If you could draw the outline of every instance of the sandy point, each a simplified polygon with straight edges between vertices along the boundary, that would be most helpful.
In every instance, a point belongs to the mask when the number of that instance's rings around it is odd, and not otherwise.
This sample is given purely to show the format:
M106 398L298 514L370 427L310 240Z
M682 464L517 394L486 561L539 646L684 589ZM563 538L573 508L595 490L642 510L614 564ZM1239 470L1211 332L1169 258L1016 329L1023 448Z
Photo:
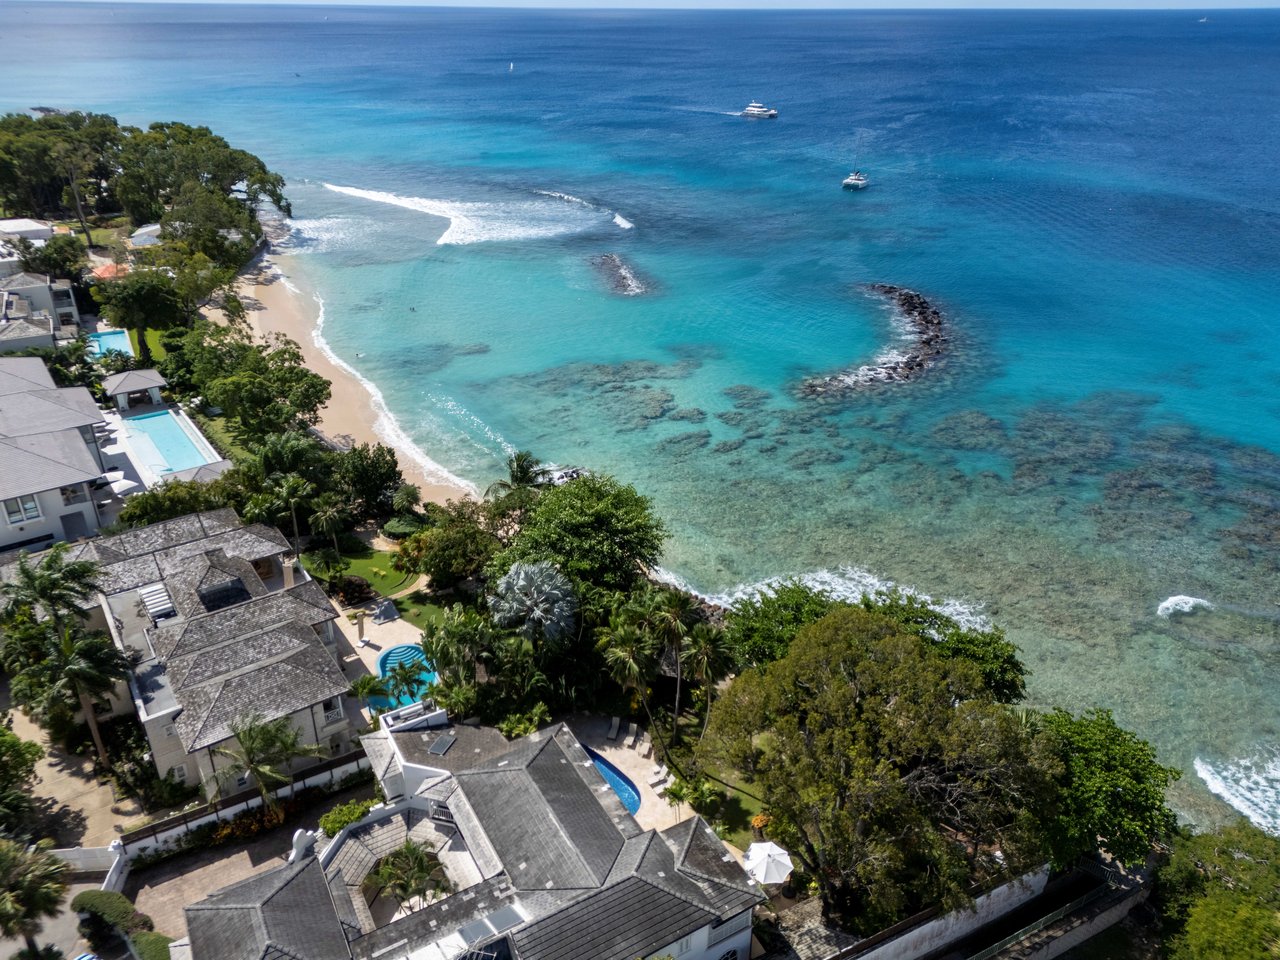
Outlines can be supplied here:
M314 301L289 286L284 273L269 252L256 257L242 272L237 292L245 306L248 322L258 335L281 333L299 343L309 368L330 380L332 392L328 404L323 408L317 429L337 445L346 447L361 443L389 443L374 427L383 415L378 409L371 393L361 382L331 360L316 343L314 335L319 309ZM474 495L474 491L430 477L414 451L393 443L396 448L404 478L420 487L424 500L438 503Z

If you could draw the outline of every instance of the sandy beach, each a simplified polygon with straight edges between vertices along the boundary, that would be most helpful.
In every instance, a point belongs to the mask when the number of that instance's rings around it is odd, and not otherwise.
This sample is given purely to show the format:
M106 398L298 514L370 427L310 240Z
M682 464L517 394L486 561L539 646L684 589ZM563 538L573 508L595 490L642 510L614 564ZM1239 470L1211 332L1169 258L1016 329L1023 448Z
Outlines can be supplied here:
M257 256L244 271L237 289L246 309L248 321L258 334L282 333L300 345L309 367L329 380L332 386L331 400L323 409L318 429L329 439L343 447L363 443L391 443L396 449L404 479L419 486L424 500L439 503L475 494L470 490L431 478L413 450L379 435L375 426L383 415L377 408L374 398L361 382L335 363L317 346L313 334L317 318L317 305L307 296L290 289L279 266L268 253Z

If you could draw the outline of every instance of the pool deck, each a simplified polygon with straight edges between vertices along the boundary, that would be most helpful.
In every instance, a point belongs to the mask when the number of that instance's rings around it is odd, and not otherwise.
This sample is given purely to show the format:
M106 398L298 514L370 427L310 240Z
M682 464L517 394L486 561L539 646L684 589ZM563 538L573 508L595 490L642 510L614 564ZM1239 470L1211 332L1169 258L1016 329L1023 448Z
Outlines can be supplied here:
M566 721L581 743L593 750L619 770L634 784L642 800L635 817L641 828L662 830L695 815L688 805L673 806L647 783L657 761L652 757L643 757L638 749L628 748L623 741L627 727L623 725L616 740L610 741L607 736L611 718L600 716L576 715Z

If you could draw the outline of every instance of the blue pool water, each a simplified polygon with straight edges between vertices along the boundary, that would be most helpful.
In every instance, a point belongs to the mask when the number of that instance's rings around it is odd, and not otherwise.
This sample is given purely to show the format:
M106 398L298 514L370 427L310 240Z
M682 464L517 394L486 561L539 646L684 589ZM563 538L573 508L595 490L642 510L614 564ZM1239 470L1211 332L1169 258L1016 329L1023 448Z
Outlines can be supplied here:
M635 815L640 807L641 799L636 787L630 779L613 765L596 752L584 746L584 750L591 758L596 768L620 799L631 814Z
M194 436L187 430L172 411L167 410L130 418L125 421L133 450L149 469L158 476L203 465L218 460L216 453L206 443L198 443Z
M117 351L132 356L134 353L127 332L122 330L109 330L93 333L88 336L90 353L95 356L99 356L110 351Z
M420 662L423 668L421 676L424 684L423 689L436 682L437 677L421 648L416 645L407 644L394 647L382 653L378 660L379 677L386 678L394 667L400 664ZM370 707L375 710L385 710L408 705L415 701L407 696L401 695L397 697L375 697L370 699Z

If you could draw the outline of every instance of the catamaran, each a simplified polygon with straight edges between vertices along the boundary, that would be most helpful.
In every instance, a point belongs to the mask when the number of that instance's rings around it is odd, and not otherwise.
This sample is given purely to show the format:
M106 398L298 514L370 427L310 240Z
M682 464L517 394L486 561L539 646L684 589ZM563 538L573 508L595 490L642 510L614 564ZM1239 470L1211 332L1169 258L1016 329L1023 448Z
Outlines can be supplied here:
M742 116L752 118L776 118L778 114L777 109L767 108L761 103L753 101L742 111Z

